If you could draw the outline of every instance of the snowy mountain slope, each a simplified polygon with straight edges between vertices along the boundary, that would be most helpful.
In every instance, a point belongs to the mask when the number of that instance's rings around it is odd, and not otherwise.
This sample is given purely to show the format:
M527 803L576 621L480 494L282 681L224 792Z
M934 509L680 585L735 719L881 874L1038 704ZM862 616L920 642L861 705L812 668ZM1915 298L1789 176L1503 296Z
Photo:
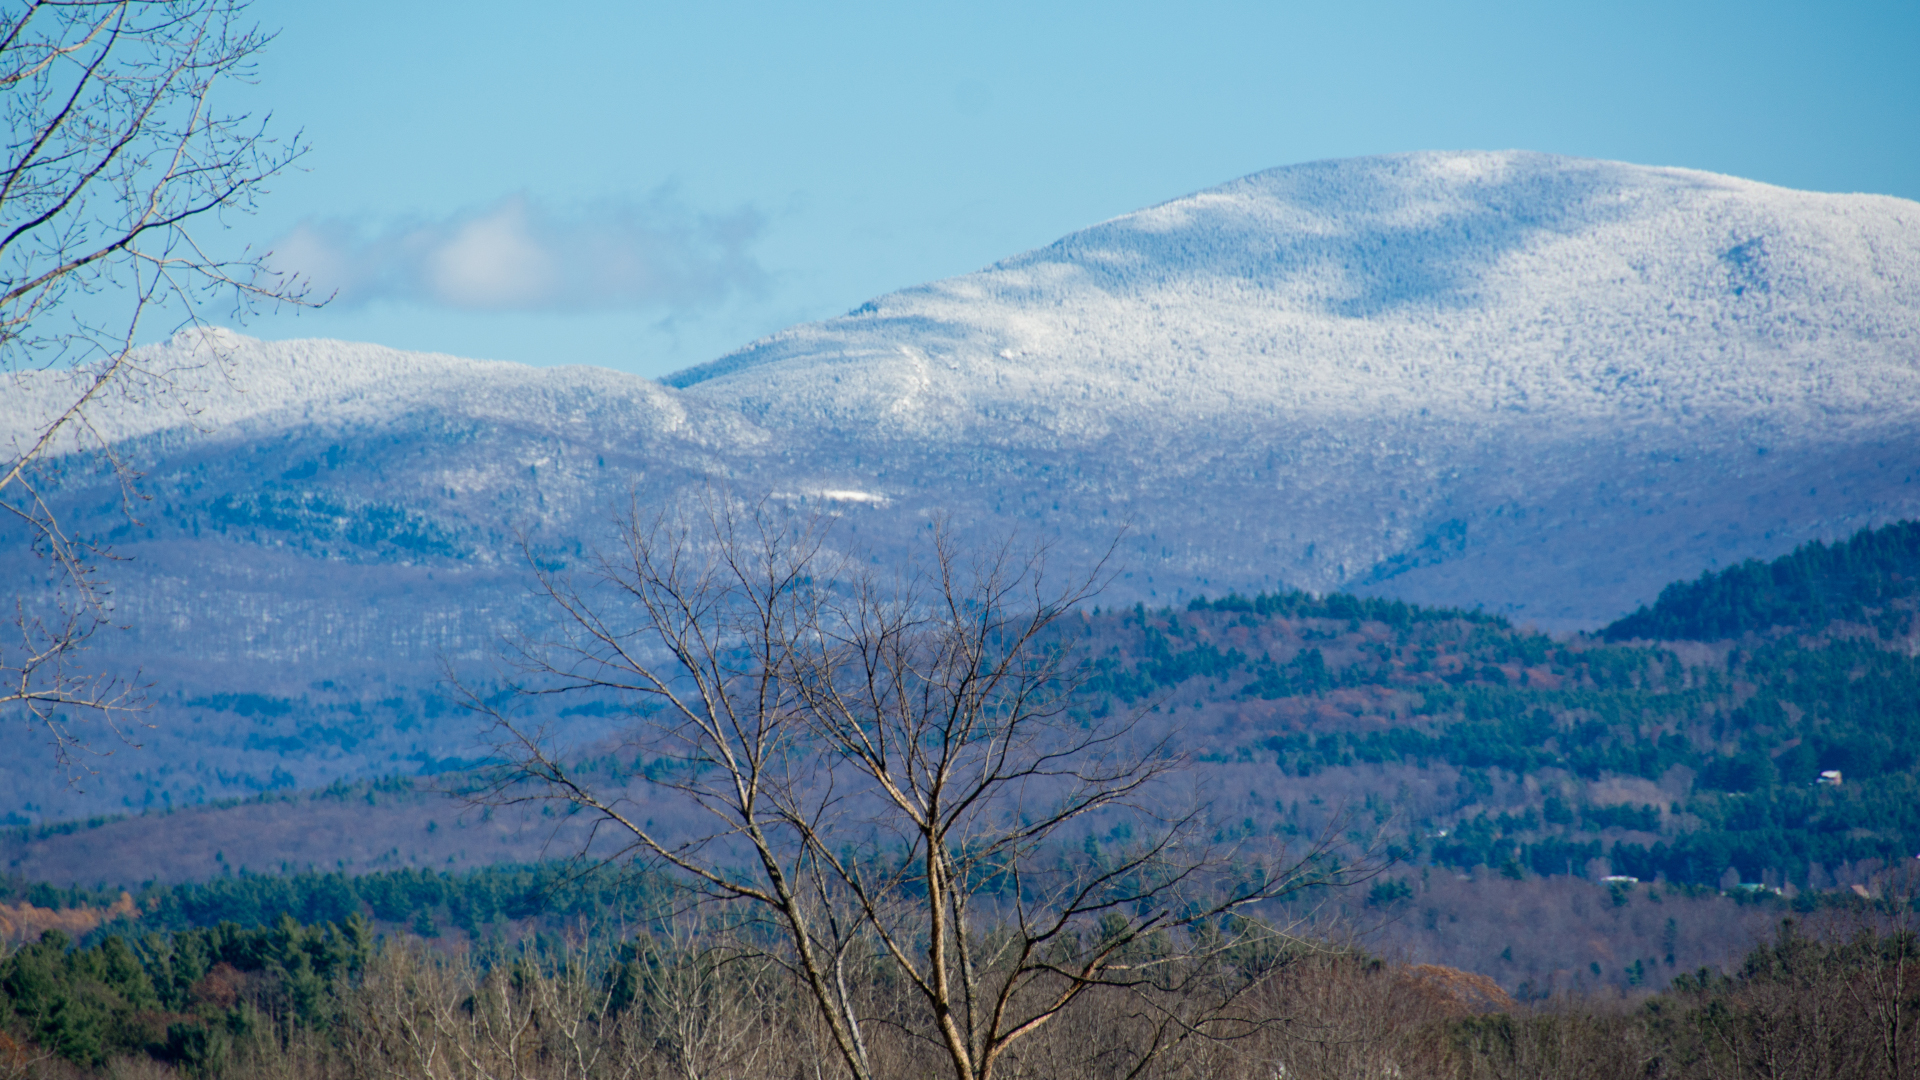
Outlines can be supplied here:
M195 766L121 787L181 797L419 767L466 752L432 688L442 660L474 661L531 618L516 535L563 562L605 533L610 514L715 481L831 510L847 541L893 550L937 512L984 537L1012 528L1053 539L1065 558L1091 556L1128 523L1115 602L1180 603L1193 594L1290 586L1388 593L1423 602L1486 606L1551 629L1601 624L1705 568L1920 513L1920 205L1888 197L1800 193L1711 174L1518 153L1456 153L1369 158L1280 168L1108 222L979 272L881 297L842 318L796 327L658 383L585 367L536 369L333 342L180 338L145 358L203 392L156 396L140 388L96 417L144 463L154 504L130 527L80 457L54 464L54 480L77 514L134 560L115 568L116 602L134 628L111 647L171 679L166 759ZM0 438L18 438L60 395L57 378L16 379L0 411ZM238 690L283 703L267 713L228 700Z
M842 318L794 328L666 380L694 398L735 407L773 433L830 431L897 468L898 494L974 487L939 465L908 465L903 446L994 447L1011 461L991 482L1018 489L1028 458L1072 460L1085 482L1050 492L1070 516L1124 507L1167 554L1164 578L1240 583L1266 572L1306 588L1376 587L1431 601L1490 604L1557 627L1595 622L1670 578L1785 543L1915 511L1913 431L1920 401L1920 205L1888 197L1800 193L1713 174L1517 153L1449 153L1337 161L1274 170L1108 222L978 273L883 297ZM1557 546L1548 571L1517 585L1503 551L1550 542L1555 521L1577 522L1581 542ZM1460 573L1483 556L1487 573Z
M485 663L506 632L533 624L517 537L524 533L547 559L573 557L579 534L597 534L634 488L653 476L655 493L720 475L765 438L749 424L641 379L595 369L535 369L331 342L265 342L219 333L210 341L185 336L141 358L149 367L200 376L198 392L134 395L100 412L145 474L136 524L121 511L115 485L83 454L49 462L46 479L72 525L108 538L125 561L108 566L116 617L131 628L97 637L94 648L152 685L155 730L139 734L144 750L124 752L77 790L35 750L0 761L0 789L17 794L0 812L58 818L124 805L166 805L273 787L325 784L335 777L431 770L472 751L472 738L439 684L445 663ZM16 434L56 395L49 377L19 379L5 416ZM17 528L0 523L0 566L16 581L34 573ZM206 377L214 351L233 378ZM104 733L102 750L123 749Z
M693 418L700 407L650 381L592 367L531 368L524 365L400 351L375 345L321 340L263 342L218 328L183 332L166 345L141 350L137 376L115 386L118 394L88 415L91 425L107 438L121 442L158 437L183 445L210 438L232 442L309 424L340 426L394 424L425 407L445 409L478 419L544 420L623 441L695 432L730 444L757 438L729 412ZM73 396L74 376L56 372L29 372L15 378L6 409L0 411L0 442L15 444L30 437Z
M1907 414L1920 386L1920 206L1895 198L1798 193L1711 174L1514 153L1409 155L1281 168L1100 225L978 273L886 296L841 319L794 328L666 381L713 400L740 401L751 414L924 434L975 427L1005 440L1088 437L1143 411L1173 421L1222 413L1363 416L1409 413L1470 420L1490 414L1625 421L1751 418L1829 426L1837 416L1868 422ZM989 415L996 404L1031 407L1042 431L1010 430Z

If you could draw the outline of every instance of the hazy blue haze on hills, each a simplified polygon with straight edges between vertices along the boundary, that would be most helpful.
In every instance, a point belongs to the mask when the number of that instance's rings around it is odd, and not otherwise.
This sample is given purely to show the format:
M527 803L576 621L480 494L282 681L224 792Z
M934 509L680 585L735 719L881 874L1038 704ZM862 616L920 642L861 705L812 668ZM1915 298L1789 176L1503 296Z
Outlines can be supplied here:
M153 503L130 528L84 460L54 463L61 497L133 561L114 567L117 605L134 629L104 645L154 678L160 709L146 750L120 752L84 797L64 791L31 754L1 766L26 818L441 767L472 753L470 730L436 687L441 663L482 664L505 629L536 624L515 536L552 562L577 561L622 507L650 508L711 482L839 516L839 540L892 554L940 513L976 537L1016 528L1082 560L1129 522L1113 602L1181 603L1198 592L1345 589L1497 611L1548 628L1594 627L1651 600L1669 581L1920 512L1920 205L1889 197L1806 194L1709 174L1513 152L1359 158L1273 170L1108 222L969 275L881 297L842 318L795 327L660 383L589 368L535 369L326 341L264 343L225 334L168 345L175 358L229 353L237 379L208 378L194 415L134 401L99 418L146 466ZM61 392L51 377L15 388L0 434L17 433ZM243 714L236 693L285 704Z

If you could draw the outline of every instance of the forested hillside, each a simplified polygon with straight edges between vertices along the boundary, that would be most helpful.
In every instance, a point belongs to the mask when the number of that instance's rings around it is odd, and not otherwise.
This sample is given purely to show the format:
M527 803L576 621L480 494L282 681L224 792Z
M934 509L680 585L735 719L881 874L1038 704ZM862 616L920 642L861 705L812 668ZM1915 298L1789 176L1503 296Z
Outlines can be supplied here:
M1611 624L1602 633L1606 639L1720 640L1780 628L1819 630L1836 621L1870 624L1882 638L1910 633L1920 581L1920 522L1909 521L1859 532L1849 540L1829 546L1816 540L1770 563L1753 560L1664 588L1655 604Z
M1512 875L1583 873L1598 859L1613 873L1705 886L1731 880L1830 889L1855 865L1909 859L1920 850L1920 664L1913 655L1911 601L1903 598L1916 526L1902 524L1829 549L1804 549L1769 567L1739 568L1735 581L1804 581L1808 563L1852 585L1843 598L1819 590L1768 594L1767 610L1812 627L1846 614L1875 621L1862 632L1794 636L1715 646L1611 643L1600 638L1553 639L1478 613L1426 610L1391 601L1295 594L1192 602L1185 611L1136 609L1100 635L1100 673L1088 687L1103 709L1145 702L1186 719L1191 744L1215 761L1268 765L1270 789L1279 796L1313 778L1344 777L1339 789L1401 815L1408 828L1399 849L1406 859L1466 869L1483 866ZM1752 595L1710 580L1708 595ZM1670 589L1665 610L1684 611Z
M584 930L617 936L622 926L644 920L667 892L664 880L636 869L555 864L494 866L458 873L414 869L357 874L308 872L282 875L235 874L193 883L135 886L131 892L99 887L59 887L18 878L0 878L0 921L12 921L13 938L34 939L40 932L33 919L86 944L110 937L214 928L226 922L242 928L269 927L288 917L301 925L342 924L358 916L378 932L402 931L426 938L457 932L473 942L497 941L529 931L553 934Z
M1497 616L1337 594L1290 593L1193 601L1183 607L1092 612L1079 622L1077 646L1089 663L1083 706L1091 715L1142 707L1208 770L1231 772L1237 795L1231 817L1304 828L1315 798L1366 805L1396 822L1399 852L1413 862L1550 875L1587 872L1596 859L1622 874L1710 886L1727 879L1834 888L1865 861L1884 864L1920 853L1920 662L1914 654L1920 524L1903 523L1668 588L1657 605L1592 636L1555 637L1516 628ZM1668 627L1678 639L1716 625L1799 628L1732 641L1649 641L1632 627ZM245 829L221 837L222 866L282 867L285 852L249 852ZM57 829L22 827L12 833L16 866L24 849L58 842ZM273 721L299 728L323 722L280 700ZM611 724L610 702L580 702L564 710ZM451 817L422 806L376 827L419 830L413 816ZM303 843L304 858L328 868L336 861ZM149 864L123 881L174 875ZM459 842L479 854L479 837L469 832Z
M1815 911L1879 895L1887 870L1920 854L1920 667L1909 583L1914 525L1903 524L1669 590L1654 613L1678 625L1708 609L1768 612L1770 631L1731 641L1608 641L1609 634L1548 637L1480 612L1425 608L1391 600L1294 592L1088 612L1067 625L1086 666L1079 707L1089 719L1134 711L1194 760L1185 777L1211 801L1221 840L1255 832L1307 837L1337 821L1378 833L1393 864L1365 890L1304 902L1294 916L1361 927L1415 953L1492 975L1509 988L1663 981L1690 966L1726 961L1783 910ZM339 921L355 911L403 931L485 940L547 918L533 886L542 870L482 868L490 860L556 857L585 835L569 819L464 810L421 782L401 779L69 826L24 826L0 836L13 873L108 890L72 895L20 885L7 902L104 912L122 885L135 891L141 930L240 923ZM648 765L593 746L579 758L579 773L645 798L660 823L679 810L644 791ZM617 725L616 702L579 701L566 711ZM590 889L601 918L620 906ZM1607 875L1642 879L1598 890Z

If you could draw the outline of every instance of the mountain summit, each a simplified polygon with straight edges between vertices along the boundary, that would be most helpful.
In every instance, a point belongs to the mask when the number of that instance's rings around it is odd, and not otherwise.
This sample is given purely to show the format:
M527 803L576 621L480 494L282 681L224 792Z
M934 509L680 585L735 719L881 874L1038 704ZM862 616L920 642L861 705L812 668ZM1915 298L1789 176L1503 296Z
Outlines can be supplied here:
M1427 153L1281 167L1108 222L976 273L882 297L841 318L793 328L664 381L810 423L834 416L929 434L960 429L1019 440L991 415L1004 405L1045 403L1059 434L1105 430L1104 420L1146 410L1161 427L1223 413L1341 416L1425 415L1479 422L1491 415L1618 422L1756 418L1815 427L1839 413L1861 421L1906 412L1920 386L1912 335L1920 320L1920 206L1890 197L1806 194L1706 173L1512 152Z
M1110 221L977 273L887 295L840 318L794 328L664 380L692 398L740 412L778 437L850 443L871 473L835 481L931 502L992 503L1049 520L1109 521L1128 513L1145 536L1139 564L1157 569L1154 596L1276 580L1311 589L1357 588L1452 604L1482 603L1554 626L1589 625L1629 608L1672 577L1920 510L1913 479L1920 384L1920 205L1891 197L1800 193L1725 176L1519 152L1410 154L1282 167Z

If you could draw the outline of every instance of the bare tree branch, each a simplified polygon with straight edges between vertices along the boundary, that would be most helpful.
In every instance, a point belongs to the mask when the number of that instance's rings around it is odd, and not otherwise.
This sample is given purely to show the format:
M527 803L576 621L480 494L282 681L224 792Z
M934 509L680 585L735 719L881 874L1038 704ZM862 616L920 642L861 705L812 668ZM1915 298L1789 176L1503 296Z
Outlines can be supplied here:
M702 502L623 522L618 546L575 571L533 567L558 629L513 644L513 696L466 692L467 705L490 718L500 767L475 797L491 803L555 800L589 811L621 837L611 858L644 860L718 902L745 904L767 914L781 962L804 983L852 1076L871 1077L870 1026L846 984L849 957L872 956L917 1000L926 1022L906 1033L943 1051L957 1080L990 1080L1010 1050L1091 993L1135 995L1161 1019L1150 1053L1224 1031L1229 1008L1286 956L1285 935L1239 913L1306 887L1358 881L1371 866L1336 859L1340 822L1299 851L1274 838L1214 844L1207 806L1173 812L1168 780L1186 765L1167 736L1148 732L1143 711L1096 720L1075 704L1089 670L1065 625L1108 580L1105 560L1071 575L1053 572L1045 546L963 550L939 521L920 560L888 574L831 546L826 520L708 492ZM585 779L565 764L572 748L518 717L513 702L574 693L610 694L626 702L631 720L618 752L635 760L640 789ZM1141 839L1104 849L1093 841L1096 818L1138 827ZM1184 1012L1154 1004L1180 997Z
M65 388L57 406L32 419L27 436L0 450L0 507L50 568L50 587L16 602L17 641L0 646L0 705L21 709L46 731L61 762L72 768L76 751L93 749L73 724L91 716L119 735L142 705L139 681L113 677L83 660L93 634L113 625L112 605L99 569L112 553L70 528L57 507L47 463L78 456L115 477L130 520L141 500L136 470L94 423L97 416L129 398L169 398L189 414L190 373L205 370L225 377L230 363L211 336L193 358L134 348L155 315L178 328L203 326L207 305L226 302L237 320L263 304L308 303L302 283L267 270L264 251L218 257L202 241L200 229L220 230L229 211L249 212L271 178L295 163L306 150L298 137L282 143L267 136L267 118L218 111L218 91L252 78L256 56L271 38L246 20L247 0L33 0L0 13L0 88L4 88L7 138L0 164L0 377L14 387Z

